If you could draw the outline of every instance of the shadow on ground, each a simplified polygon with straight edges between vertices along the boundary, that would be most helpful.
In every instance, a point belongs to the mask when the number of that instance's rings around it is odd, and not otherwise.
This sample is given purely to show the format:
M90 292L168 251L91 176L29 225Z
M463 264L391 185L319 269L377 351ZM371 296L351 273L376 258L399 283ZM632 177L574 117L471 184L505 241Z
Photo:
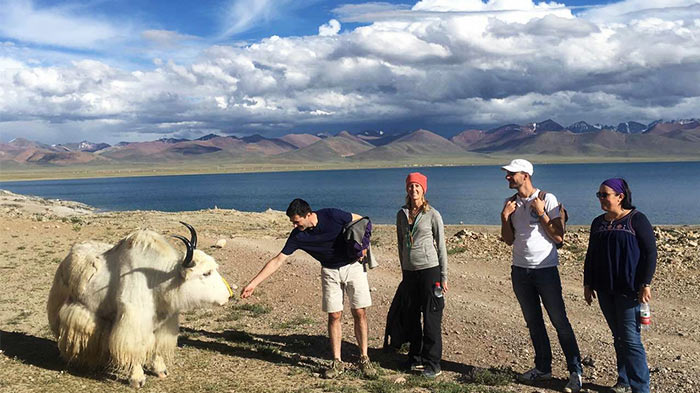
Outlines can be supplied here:
M51 340L34 336L21 332L11 332L0 330L0 348L8 358L15 358L23 363L49 370L59 371L65 369L65 363L60 357L56 342Z
M23 332L12 332L0 330L0 348L6 357L15 359L23 363L48 370L57 371L65 371L74 376L98 380L103 380L106 375L99 370L90 370L76 369L70 366L61 358L55 341L30 335Z
M321 372L331 359L328 337L323 335L293 334L284 335L278 334L254 334L239 330L227 330L220 333L181 327L180 346L184 345L218 352L229 355L262 360L274 363L306 368L312 372ZM492 368L486 369L467 364L444 360L441 363L443 370L459 374L463 383L474 383L474 375L481 371L486 371L510 374L511 383L519 384L515 378L516 373L509 369ZM406 355L392 349L388 350L369 348L369 357L383 368L405 373ZM563 391L568 379L554 379L522 385L537 388ZM342 357L348 361L355 361L360 357L355 342L342 341ZM593 392L606 392L608 387L592 383L584 383L583 388ZM215 341L207 341L196 339L201 336Z
M530 386L536 388L548 389L562 392L567 383L569 379L559 378L552 378L551 380L534 382L532 383L526 383L514 382L526 386ZM596 392L604 392L606 393L610 391L610 387L597 384L593 383L583 383L583 391L595 393Z
M214 350L225 354L263 360L272 362L298 366L307 367L317 372L330 362L331 356L328 337L321 335L295 334L282 335L278 334L254 334L239 330L228 330L221 332L211 332L181 327L183 334L179 340L179 345L185 345L210 350ZM369 348L369 355L372 361L377 363L383 368L403 372L405 371L406 356L392 350L387 351L381 349ZM343 341L342 346L342 356L344 360L352 362L360 358L356 343ZM474 370L474 366L443 360L442 364L443 370L462 374L466 374ZM210 338L215 341L206 341L195 339L199 336Z

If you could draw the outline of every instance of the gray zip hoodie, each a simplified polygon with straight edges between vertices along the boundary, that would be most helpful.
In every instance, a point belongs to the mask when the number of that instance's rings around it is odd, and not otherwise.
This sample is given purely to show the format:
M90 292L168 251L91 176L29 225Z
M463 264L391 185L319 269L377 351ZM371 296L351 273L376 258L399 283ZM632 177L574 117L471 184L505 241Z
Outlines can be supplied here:
M410 232L408 223L409 211L405 205L397 214L396 223L399 259L403 270L415 271L440 266L441 274L441 280L446 281L447 277L447 252L445 241L443 220L440 214L435 208L431 207L429 211L419 214L414 223L414 229ZM410 239L411 232L413 240L411 244Z

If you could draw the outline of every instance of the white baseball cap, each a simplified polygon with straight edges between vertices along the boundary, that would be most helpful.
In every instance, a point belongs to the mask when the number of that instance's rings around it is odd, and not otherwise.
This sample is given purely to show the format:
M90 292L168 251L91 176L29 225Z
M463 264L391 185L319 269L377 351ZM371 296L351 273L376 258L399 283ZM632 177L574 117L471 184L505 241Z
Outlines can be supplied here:
M524 159L514 159L507 165L502 167L503 170L510 172L522 172L527 173L531 176L533 175L534 171L532 163Z

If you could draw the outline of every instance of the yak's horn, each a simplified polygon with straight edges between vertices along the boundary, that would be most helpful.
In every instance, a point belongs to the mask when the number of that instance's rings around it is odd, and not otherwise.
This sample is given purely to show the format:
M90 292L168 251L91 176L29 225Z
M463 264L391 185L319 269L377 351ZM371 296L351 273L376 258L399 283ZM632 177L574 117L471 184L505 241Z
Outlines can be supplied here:
M174 235L172 236L184 242L187 248L186 255L183 261L183 267L189 267L193 266L192 261L194 248L191 243L188 239L182 236L178 235Z
M181 221L179 222L184 225L189 229L191 236L191 237L190 241L192 245L192 249L196 249L197 245L197 235L195 230L191 225Z

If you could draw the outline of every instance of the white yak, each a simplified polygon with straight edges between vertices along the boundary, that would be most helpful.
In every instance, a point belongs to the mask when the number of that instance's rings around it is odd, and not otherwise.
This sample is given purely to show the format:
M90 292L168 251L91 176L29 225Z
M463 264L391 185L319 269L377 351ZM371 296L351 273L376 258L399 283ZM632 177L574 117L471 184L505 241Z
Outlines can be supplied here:
M229 286L217 270L218 266L213 258L196 248L196 230L184 222L190 231L191 239L175 236L186 244L187 250L184 256L160 234L146 230L135 231L114 245L91 241L75 245L57 269L49 297L47 307L49 323L57 342L60 353L68 362L91 367L106 366L128 374L130 386L141 387L145 382L144 366L161 378L167 376L166 361L174 354L179 330L179 312L225 304L233 294Z

